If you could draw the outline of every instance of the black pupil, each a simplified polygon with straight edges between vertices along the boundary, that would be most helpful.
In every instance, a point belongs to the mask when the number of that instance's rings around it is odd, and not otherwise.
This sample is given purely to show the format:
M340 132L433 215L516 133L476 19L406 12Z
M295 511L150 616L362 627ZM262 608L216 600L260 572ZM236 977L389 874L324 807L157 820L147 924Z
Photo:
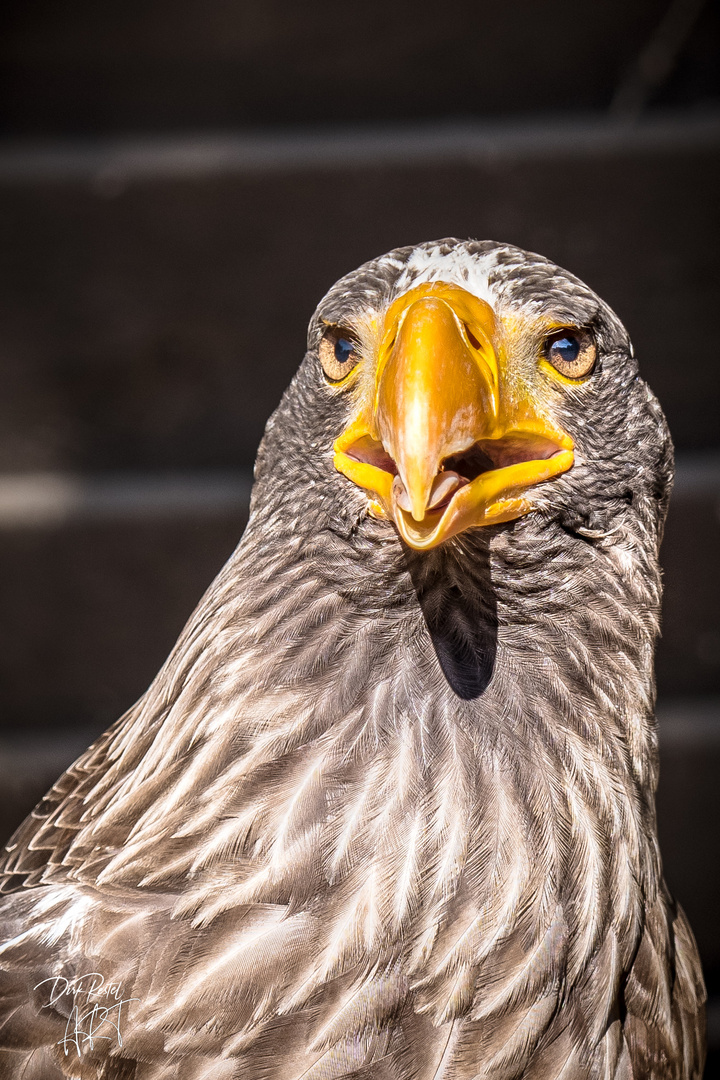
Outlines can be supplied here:
M346 339L340 337L335 344L334 351L336 359L339 363L343 364L349 361L352 355L353 349L353 344Z
M554 341L551 346L551 352L559 359L567 363L572 363L578 356L580 349L580 344L577 338L573 336L565 336Z

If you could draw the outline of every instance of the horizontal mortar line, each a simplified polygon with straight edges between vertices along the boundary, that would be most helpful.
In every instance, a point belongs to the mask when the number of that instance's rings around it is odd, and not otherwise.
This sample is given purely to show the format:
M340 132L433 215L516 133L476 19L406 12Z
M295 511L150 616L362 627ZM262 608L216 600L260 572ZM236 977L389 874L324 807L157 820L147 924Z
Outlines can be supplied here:
M106 474L83 474L64 472L43 472L0 475L0 530L51 527L86 521L157 519L244 515L248 509L253 476L249 469L229 470L209 469L165 472L129 472ZM678 455L673 498L678 501L687 498L720 499L720 452Z
M712 996L708 998L707 1007L707 1045L709 1050L716 1050L720 1049L720 996Z
M530 120L461 122L451 121L370 127L351 126L251 132L223 131L178 135L143 136L93 140L0 141L0 182L89 180L111 195L115 187L131 180L202 177L229 174L281 173L302 170L459 163L480 164L501 161L595 157L600 155L695 151L720 147L720 109L698 112L660 112L631 123L599 113Z
M694 496L720 497L720 451L707 451L691 453L677 453L676 460L675 480L672 497L676 500Z
M720 696L660 699L657 706L657 712L660 748L671 752L682 749L714 749L720 752Z
M252 478L250 470L204 470L190 472L126 473L102 475L87 475L64 473L44 473L0 475L0 529L57 526L79 521L130 520L244 515L248 510Z

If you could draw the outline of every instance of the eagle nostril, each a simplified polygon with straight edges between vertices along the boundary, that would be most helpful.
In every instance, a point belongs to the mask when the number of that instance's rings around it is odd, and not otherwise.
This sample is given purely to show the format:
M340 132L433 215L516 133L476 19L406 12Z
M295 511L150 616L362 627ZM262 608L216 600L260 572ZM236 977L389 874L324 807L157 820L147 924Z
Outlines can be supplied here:
M480 350L481 348L481 343L475 336L470 329L467 324L464 324L467 336L470 343L475 349Z

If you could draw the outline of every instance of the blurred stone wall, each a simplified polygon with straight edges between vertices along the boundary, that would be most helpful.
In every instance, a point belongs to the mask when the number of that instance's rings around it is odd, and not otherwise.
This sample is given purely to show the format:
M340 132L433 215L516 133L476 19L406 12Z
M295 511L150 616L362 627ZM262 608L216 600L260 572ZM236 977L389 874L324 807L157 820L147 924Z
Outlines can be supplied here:
M666 588L663 637L658 654L662 766L659 811L667 873L698 934L712 987L720 990L718 794L715 776L720 764L720 385L717 354L720 115L718 6L689 0L616 2L579 7L566 1L494 3L461 0L445 12L430 2L296 5L278 0L23 4L11 0L0 15L0 372L0 825L9 833L68 761L144 691L201 594L239 539L246 517L251 467L263 426L303 354L306 323L320 297L339 275L391 247L449 235L502 239L545 254L584 279L613 306L629 329L645 375L666 410L678 451L679 471L663 549Z

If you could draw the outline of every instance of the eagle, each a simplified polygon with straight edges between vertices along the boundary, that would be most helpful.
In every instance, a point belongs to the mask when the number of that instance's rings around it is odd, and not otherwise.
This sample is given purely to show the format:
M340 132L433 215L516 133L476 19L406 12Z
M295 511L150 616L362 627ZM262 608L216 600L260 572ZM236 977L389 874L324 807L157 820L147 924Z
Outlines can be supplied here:
M615 313L582 281L540 256L500 243L447 239L394 250L342 278L324 297L310 322L307 353L267 428L259 448L248 528L145 695L70 767L6 846L0 912L0 1073L9 1080L591 1080L689 1080L703 1073L705 992L693 933L664 883L654 811L658 764L653 657L662 598L658 551L672 481L673 451L663 412L639 373L628 335Z

